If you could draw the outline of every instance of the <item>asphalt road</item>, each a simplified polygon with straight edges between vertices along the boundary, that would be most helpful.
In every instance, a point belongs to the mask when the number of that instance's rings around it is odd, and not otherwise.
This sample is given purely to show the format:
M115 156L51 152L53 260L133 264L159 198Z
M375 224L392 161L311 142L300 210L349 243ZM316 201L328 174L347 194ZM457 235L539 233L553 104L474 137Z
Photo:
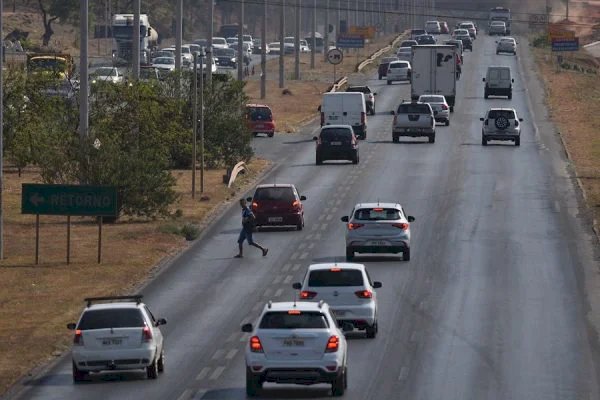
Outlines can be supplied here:
M311 125L300 134L254 139L257 153L280 164L264 181L293 182L308 199L305 203L306 227L302 232L273 230L254 235L271 250L265 259L257 249L247 249L245 259L233 259L240 225L239 209L234 206L208 230L207 234L142 291L156 316L166 317L166 372L155 381L146 380L143 373L105 374L79 386L72 383L70 359L66 359L24 384L21 399L63 400L68 399L244 399L244 349L246 339L239 326L254 319L267 300L289 300L294 295L290 284L301 279L308 263L344 260L344 225L339 220L357 201L398 200L416 220L412 225L412 260L406 263L395 257L356 257L367 265L373 279L384 283L379 292L379 336L371 341L355 335L349 342L349 386L346 399L477 400L564 400L599 399L597 334L587 321L588 305L582 278L585 268L598 267L597 245L578 216L580 203L566 169L564 155L544 116L538 113L542 95L528 66L532 62L506 55L495 56L493 39L483 36L476 40L474 53L466 53L457 106L449 127L438 126L435 145L418 138L391 144L391 111L402 98L409 98L409 84L385 85L385 81L369 80L368 84L377 91L377 115L369 118L368 140L360 143L361 164L336 163L315 167ZM515 106L525 120L520 149L507 142L481 147L479 118L491 106ZM510 65L515 76L514 100L484 99L481 79L488 65ZM261 398L328 398L329 386L266 386ZM522 44L519 58L524 59L529 50Z

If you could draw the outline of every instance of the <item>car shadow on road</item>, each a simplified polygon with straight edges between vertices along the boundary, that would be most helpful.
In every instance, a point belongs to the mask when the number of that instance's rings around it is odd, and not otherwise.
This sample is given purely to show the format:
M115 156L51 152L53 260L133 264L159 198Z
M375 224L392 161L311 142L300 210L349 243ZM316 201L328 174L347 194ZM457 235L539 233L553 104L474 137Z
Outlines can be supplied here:
M354 257L352 261L346 261L346 256L337 256L323 257L313 258L312 261L316 263L331 263L354 262L381 262L402 261L402 256L400 255L389 254L384 256L376 255L358 255Z
M295 231L297 230L295 226L263 226L257 227L257 231L260 232L266 232L264 233L271 232L278 232Z
M135 371L127 371L111 372L93 373L88 376L85 381L76 384L79 385L106 384L117 381L122 382L132 382L134 381L147 380L145 371ZM39 378L30 380L24 383L25 386L70 386L74 385L72 375L68 373L60 373L43 376Z
M375 143L394 144L430 144L427 140L423 141L411 140L401 140L397 143L395 143L391 140L376 140L374 141L369 141L369 143Z
M311 138L309 139L303 139L292 141L285 141L281 143L283 144L297 144L304 143L313 142L313 139Z
M287 385L283 387L280 385L268 384L261 390L259 390L257 396L253 397L259 399L280 399L285 398L304 399L330 397L331 390L329 385L314 385L309 387L297 385ZM200 397L194 397L194 400L212 400L235 399L246 399L245 389L239 388L225 388L219 389L209 390Z

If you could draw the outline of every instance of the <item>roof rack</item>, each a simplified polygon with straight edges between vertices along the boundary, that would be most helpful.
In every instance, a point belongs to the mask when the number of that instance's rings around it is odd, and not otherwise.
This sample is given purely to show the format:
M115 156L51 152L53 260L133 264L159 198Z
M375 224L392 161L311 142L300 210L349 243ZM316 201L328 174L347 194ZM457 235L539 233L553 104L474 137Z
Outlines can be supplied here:
M135 304L140 304L143 297L143 295L131 295L127 296L113 296L99 297L95 297L85 298L84 301L87 302L87 307L89 307L95 302L107 302L121 300L133 300L137 303Z
M267 304L268 309L271 309L272 307L272 302L270 299Z

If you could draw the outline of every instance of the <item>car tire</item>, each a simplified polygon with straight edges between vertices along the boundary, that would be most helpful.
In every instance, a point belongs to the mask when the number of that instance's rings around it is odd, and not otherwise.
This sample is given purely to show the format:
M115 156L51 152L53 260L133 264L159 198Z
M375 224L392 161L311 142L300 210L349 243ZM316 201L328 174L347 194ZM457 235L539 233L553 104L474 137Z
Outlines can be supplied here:
M152 362L146 369L147 378L150 379L157 379L158 377L158 364L156 359L155 358Z
M359 157L358 153L355 153L351 158L352 164L358 164L359 162Z
M501 53L497 51L496 50L496 55L499 55Z
M483 136L482 137L482 144L483 146L487 146L488 143L486 138Z
M445 126L449 126L450 125L450 121L448 118L445 122Z
M258 133L254 132L253 131L253 136L256 137L258 136Z
M429 137L428 139L429 143L435 143L435 134L434 134L430 136Z
M518 138L515 138L515 146L520 146L520 137L516 137Z
M372 339L376 337L377 332L378 330L377 323L376 320L372 326L367 326L366 329L366 338Z
M301 231L303 229L304 225L304 221L303 216L300 221L296 226L296 229L297 231Z
M274 132L270 133L268 133L268 137L270 138L274 137Z
M455 112L454 111L454 106L453 105L449 107L451 113Z
M378 78L380 80L382 80L382 75L379 75Z
M392 81L388 80L387 83L387 85L391 85L392 83Z
M257 395L259 390L262 388L262 385L259 378L255 377L251 372L249 367L247 367L246 370L246 393L248 397L253 397Z
M161 352L160 358L158 360L157 364L157 368L159 373L163 373L165 368L165 361L164 348Z
M323 162L322 157L321 158L318 154L316 157L316 165L322 165Z
M484 91L484 98L487 99L488 99L489 95L487 91Z
M410 248L406 248L402 253L403 262L404 261L410 261Z
M346 250L346 260L348 261L352 261L354 258L354 252L351 247L347 247Z
M392 139L393 143L399 143L399 137L395 136L393 136Z
M508 98L510 101L512 98L512 93L513 92L509 93Z
M82 371L78 369L74 361L72 364L72 370L73 382L75 383L79 383L85 381L89 374L87 371Z
M346 384L345 386L346 374L346 368L344 367L339 375L333 380L331 384L332 386L332 395L335 397L339 397L344 395Z

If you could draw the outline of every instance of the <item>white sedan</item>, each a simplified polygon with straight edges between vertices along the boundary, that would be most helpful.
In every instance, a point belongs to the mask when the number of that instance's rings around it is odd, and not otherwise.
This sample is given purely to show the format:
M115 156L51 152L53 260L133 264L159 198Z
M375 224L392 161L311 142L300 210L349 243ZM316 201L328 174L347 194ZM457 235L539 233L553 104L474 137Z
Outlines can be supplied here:
M152 65L152 67L154 67L161 71L170 72L175 70L175 58L171 57L159 57L155 59L154 58Z
M450 108L445 98L445 96L441 95L421 95L418 100L420 102L431 104L430 105L434 113L435 121L443 123L448 127L450 123Z
M105 82L118 83L122 83L124 78L123 76L116 67L101 67L92 73L92 83L100 82L101 81Z
M387 84L390 85L395 81L411 81L411 66L410 62L406 61L393 61L389 64L386 77L387 79Z

